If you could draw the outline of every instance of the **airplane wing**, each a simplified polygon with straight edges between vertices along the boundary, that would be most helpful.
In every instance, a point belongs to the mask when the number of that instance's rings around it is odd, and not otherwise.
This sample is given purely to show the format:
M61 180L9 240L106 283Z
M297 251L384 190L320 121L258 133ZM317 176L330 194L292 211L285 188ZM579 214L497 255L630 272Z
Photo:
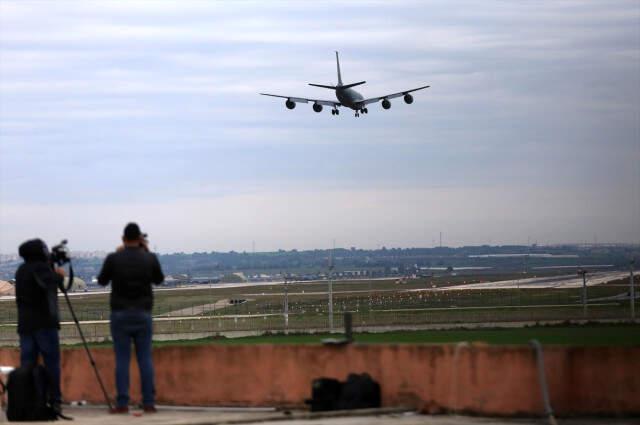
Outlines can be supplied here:
M342 106L341 103L335 101L316 99L301 98L297 97L278 95L274 94L260 93L262 95L274 97L283 98L295 103L307 103L312 102L315 104L336 107Z
M383 96L372 98L366 99L360 102L364 105L365 105L378 102L378 101L386 99L390 99L403 96L409 93L428 88L431 87L428 85L417 88L404 91Z

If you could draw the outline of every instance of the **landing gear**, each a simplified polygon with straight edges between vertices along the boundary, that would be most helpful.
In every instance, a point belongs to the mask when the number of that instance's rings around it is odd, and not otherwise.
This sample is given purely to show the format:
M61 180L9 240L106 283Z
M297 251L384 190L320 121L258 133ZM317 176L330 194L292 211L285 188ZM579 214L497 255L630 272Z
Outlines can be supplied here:
M355 113L355 117L359 117L360 115L359 111L356 111Z
M335 109L332 109L332 115L339 115L339 110L337 108L333 108Z

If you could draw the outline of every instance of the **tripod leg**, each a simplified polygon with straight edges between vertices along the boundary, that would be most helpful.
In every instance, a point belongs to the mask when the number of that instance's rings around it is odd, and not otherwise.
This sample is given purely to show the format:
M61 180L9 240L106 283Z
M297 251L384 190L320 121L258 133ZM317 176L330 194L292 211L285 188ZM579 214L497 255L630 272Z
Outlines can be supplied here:
M92 367L96 376L106 402L109 409L113 409L113 406L100 375L95 362L89 348L83 333L79 322L76 316L69 298L67 291L63 291L64 296L68 306L70 312L79 332L83 345L88 356ZM70 271L70 276L74 276L73 275Z

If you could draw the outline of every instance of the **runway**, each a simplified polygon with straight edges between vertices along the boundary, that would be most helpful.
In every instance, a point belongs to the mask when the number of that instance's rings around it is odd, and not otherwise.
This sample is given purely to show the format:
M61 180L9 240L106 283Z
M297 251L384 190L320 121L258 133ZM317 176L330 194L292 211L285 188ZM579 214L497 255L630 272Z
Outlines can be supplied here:
M480 289L517 289L540 288L571 288L582 287L583 284L582 277L575 274L561 276L508 280L483 283L459 285L455 286L433 289L437 291L467 290ZM587 275L586 286L592 286L599 285L610 281L628 278L629 272L595 272Z

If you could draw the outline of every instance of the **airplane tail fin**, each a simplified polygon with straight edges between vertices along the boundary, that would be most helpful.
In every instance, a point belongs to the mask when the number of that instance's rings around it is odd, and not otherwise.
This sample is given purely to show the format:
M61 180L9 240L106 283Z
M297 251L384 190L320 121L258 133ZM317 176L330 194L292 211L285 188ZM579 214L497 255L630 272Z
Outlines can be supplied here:
M319 84L309 83L309 85L317 87L325 88L335 90L342 89L346 89L360 85L366 83L366 81L363 81L355 83L344 85L342 81L340 66L339 58L339 54L336 50L337 75L338 77L338 82L337 86L323 85Z
M339 59L339 55L338 51L334 52L336 53L337 71L338 81L338 86L342 86L343 85L341 75L340 64Z

